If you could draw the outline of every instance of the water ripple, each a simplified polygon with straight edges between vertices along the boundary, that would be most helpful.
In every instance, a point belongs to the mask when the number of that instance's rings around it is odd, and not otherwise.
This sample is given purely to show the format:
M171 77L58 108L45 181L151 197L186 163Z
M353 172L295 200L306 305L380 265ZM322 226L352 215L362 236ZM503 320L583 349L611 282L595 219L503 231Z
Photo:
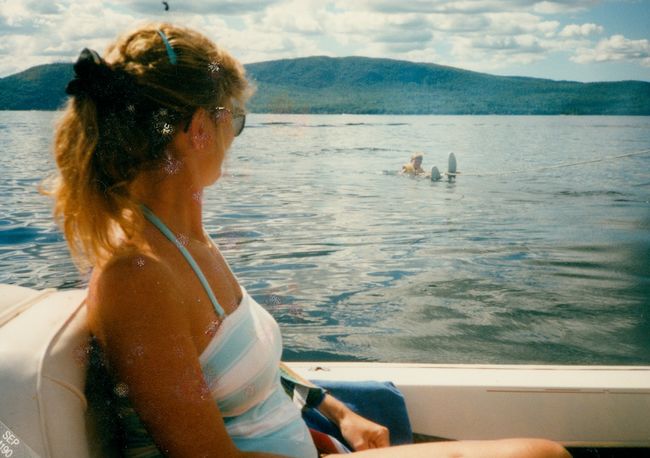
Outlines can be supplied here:
M219 183L204 192L205 225L237 276L253 296L274 315L282 327L286 359L407 361L462 363L650 364L650 166L650 157L629 158L604 167L590 166L497 176L505 170L534 170L567 161L580 161L650 148L650 118L510 117L250 115L250 130L234 142ZM0 183L0 282L36 287L82 287L88 278L74 267L62 235L51 219L51 201L38 193L38 184L55 169L50 155L53 112L0 113L3 179ZM463 175L452 183L400 176L396 173L414 151L424 151L424 167L445 170L448 152L455 151Z

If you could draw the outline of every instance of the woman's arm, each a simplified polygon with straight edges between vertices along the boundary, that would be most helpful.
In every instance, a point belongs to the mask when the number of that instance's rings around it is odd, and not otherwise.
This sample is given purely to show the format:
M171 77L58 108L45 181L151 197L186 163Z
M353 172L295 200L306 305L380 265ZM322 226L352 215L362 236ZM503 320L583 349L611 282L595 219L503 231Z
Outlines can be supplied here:
M325 394L322 400L317 407L319 411L338 426L343 436L349 444L356 450L364 450L370 448L375 448L386 447L390 445L389 438L389 432L387 428L371 421L357 414L346 406L346 405L329 394ZM315 387L315 385L301 376L290 368L285 364L281 362L281 368L284 373L301 384L307 387Z
M166 266L152 258L145 258L145 268L141 267L129 256L111 263L91 285L93 327L104 348L111 370L128 395L130 401L160 451L169 457L269 457L277 455L239 451L227 432L223 419L204 379L197 352L192 339L188 318L184 312L183 295L173 287L173 274Z
M340 401L327 393L324 399L318 408L325 416L338 425L342 435L355 451L386 447L390 446L389 436L389 432L387 428L371 421L357 414Z

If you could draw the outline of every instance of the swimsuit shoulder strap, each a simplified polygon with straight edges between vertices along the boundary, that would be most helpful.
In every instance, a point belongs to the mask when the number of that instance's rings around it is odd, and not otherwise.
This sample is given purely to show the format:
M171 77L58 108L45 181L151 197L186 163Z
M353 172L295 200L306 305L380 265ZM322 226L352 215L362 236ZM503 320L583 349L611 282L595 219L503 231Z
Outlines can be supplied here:
M202 271L188 250L183 246L175 235L171 231L149 208L144 205L140 206L146 218L169 240L177 247L197 276L207 294L217 313L221 317L225 316L225 312L218 302L211 289Z

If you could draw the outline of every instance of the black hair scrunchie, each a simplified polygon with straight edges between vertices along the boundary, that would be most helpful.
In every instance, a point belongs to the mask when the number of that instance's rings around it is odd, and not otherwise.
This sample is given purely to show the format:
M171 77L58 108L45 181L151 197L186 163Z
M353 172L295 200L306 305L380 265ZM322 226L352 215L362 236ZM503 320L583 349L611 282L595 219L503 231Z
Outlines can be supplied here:
M70 96L88 96L100 107L107 108L113 108L126 99L133 99L137 94L136 84L132 76L123 71L112 69L95 51L84 48L74 66L75 77L67 85L65 91Z

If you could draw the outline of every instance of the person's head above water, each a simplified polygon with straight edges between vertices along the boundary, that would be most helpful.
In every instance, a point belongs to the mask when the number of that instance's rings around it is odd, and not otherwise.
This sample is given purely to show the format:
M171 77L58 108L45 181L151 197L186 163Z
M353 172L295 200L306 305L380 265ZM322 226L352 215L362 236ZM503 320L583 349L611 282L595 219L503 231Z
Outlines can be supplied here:
M423 154L419 152L418 153L414 153L411 157L411 162L417 170L421 166L423 159Z
M93 51L83 50L75 66L75 77L65 90L70 96L56 130L54 152L60 175L51 192L56 198L55 215L63 224L64 231L73 253L93 263L114 250L120 237L133 235L143 221L138 200L133 191L133 182L144 172L165 171L169 176L177 173L183 158L175 144L176 136L191 134L196 118L209 119L218 124L229 119L235 136L243 129L243 106L250 92L242 65L229 54L200 33L186 28L163 23L146 25L122 36L109 46L103 58ZM205 141L205 137L194 134L193 141ZM233 137L222 147L224 153Z

